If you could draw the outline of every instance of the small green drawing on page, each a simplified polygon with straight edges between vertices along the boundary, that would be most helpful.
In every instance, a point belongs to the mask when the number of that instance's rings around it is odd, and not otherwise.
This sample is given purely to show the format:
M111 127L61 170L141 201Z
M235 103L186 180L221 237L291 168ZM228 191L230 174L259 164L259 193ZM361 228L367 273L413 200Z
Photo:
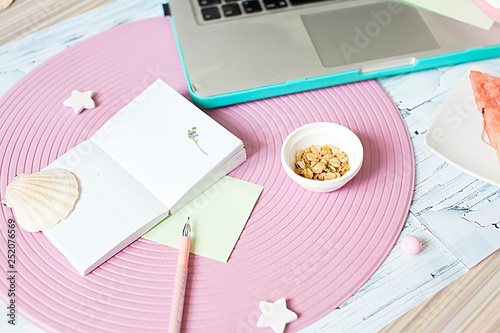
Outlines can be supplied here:
M197 133L196 132L197 127L192 127L192 129L190 130L188 130L188 137L195 142L199 149L206 155L208 155L200 146L198 143L198 138L199 134Z

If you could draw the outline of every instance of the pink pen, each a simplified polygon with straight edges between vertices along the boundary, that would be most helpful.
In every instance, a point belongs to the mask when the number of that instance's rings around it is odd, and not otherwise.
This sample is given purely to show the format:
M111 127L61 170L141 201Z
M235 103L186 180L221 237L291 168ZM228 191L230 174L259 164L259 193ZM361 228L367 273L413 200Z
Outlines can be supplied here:
M188 271L188 263L190 248L190 237L191 228L189 224L189 216L183 228L179 250L178 259L175 276L173 293L172 296L172 302L170 316L169 328L168 332L180 332L183 309L185 291Z

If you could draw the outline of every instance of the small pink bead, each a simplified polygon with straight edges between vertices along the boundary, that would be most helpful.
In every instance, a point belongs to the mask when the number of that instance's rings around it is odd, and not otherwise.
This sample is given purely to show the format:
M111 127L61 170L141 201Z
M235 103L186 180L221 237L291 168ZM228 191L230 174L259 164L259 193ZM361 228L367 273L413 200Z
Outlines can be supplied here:
M421 245L419 240L417 237L413 236L407 236L402 239L401 243L401 247L404 254L411 255L415 255L419 253L421 249Z

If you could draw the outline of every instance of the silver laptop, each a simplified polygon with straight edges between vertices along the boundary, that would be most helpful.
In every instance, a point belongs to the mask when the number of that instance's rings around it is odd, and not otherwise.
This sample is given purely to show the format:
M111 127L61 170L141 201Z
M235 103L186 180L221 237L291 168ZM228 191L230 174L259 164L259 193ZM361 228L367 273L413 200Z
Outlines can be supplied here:
M169 0L169 7L192 97L195 102L204 107L213 107L349 82L408 72L492 57L500 56L500 27L497 23L488 31L424 10L393 1L375 0L212 0Z

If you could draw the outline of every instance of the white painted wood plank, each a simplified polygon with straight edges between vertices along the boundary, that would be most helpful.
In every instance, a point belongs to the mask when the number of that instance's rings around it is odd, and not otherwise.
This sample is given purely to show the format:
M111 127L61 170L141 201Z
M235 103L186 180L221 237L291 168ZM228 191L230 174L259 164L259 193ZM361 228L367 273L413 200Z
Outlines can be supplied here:
M42 63L67 48L81 41L118 25L144 19L163 16L162 0L136 0L132 1L120 0L84 14L28 36L0 48L0 75L2 79L0 85L1 93L3 93L23 76Z
M354 295L338 308L320 320L306 328L302 332L374 332L381 329L412 308L449 284L466 272L467 268L459 261L426 229L421 224L414 216L410 214L398 242L382 265L364 286ZM423 246L422 252L415 256L404 255L400 247L400 240L407 235L413 235L419 238Z
M499 209L500 205L500 189L464 173L432 154L424 144L424 136L440 107L471 66L475 64L498 71L500 67L500 59L493 59L440 68L411 74L385 78L379 80L393 98L403 115L411 136L416 158L416 186L411 211L451 252L469 268L473 266L500 247ZM466 154L467 147L463 147Z

